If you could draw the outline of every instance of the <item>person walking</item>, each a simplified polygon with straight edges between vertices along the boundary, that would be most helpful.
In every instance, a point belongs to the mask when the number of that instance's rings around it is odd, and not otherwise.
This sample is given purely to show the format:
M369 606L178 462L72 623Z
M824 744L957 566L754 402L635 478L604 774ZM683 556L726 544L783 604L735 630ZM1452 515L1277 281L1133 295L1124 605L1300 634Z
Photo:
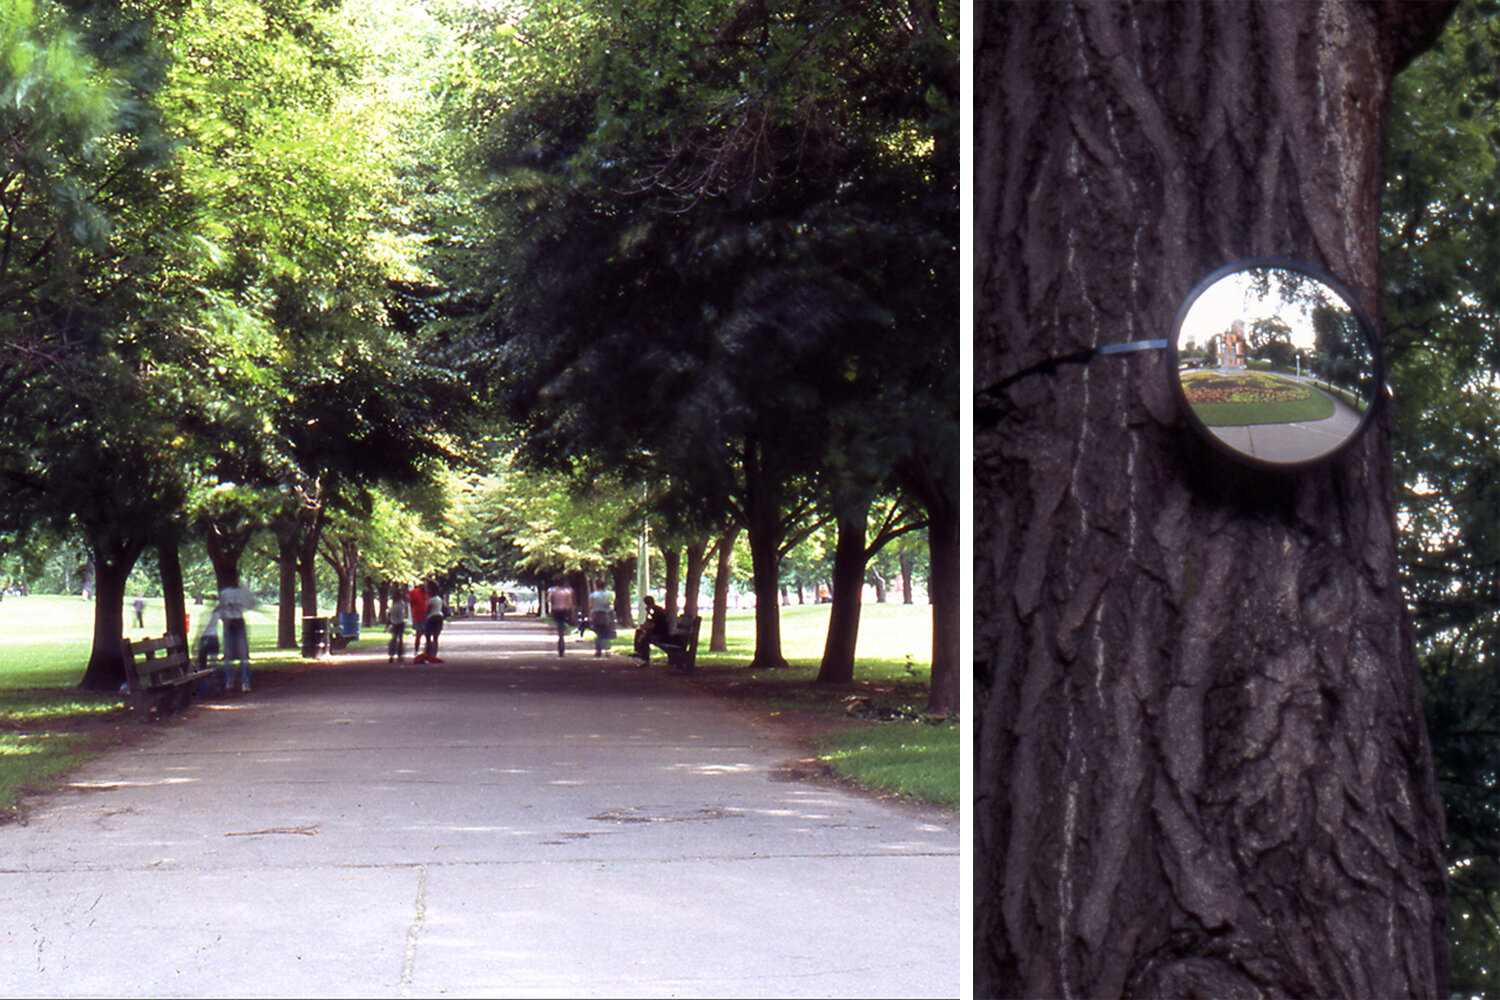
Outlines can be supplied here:
M408 593L409 612L413 633L414 665L424 662L421 649L427 615L429 598L423 584L419 582Z
M136 622L136 627L140 628L144 628L143 614L145 609L146 603L143 597L136 597L133 602L133 606Z
M198 643L198 667L203 670L214 669L212 665L220 658L221 646L219 634L220 621L222 616L219 608L215 606L202 623ZM223 690L228 691L230 666L227 661L222 661L221 668L223 672L222 683ZM212 678L203 678L198 692L201 694L211 688Z
M393 597L388 612L389 627L391 636L388 651L388 663L404 663L404 636L409 618L409 608L407 595L398 590Z
M594 633L595 651L596 658L604 656L609 644L616 636L613 608L614 596L601 579L596 587L589 595L589 621Z
M437 655L438 639L444 623L445 602L434 586L429 600L424 627L426 644L421 662L432 663L444 663Z
M575 620L577 604L573 590L559 579L547 592L550 613L557 625L558 633L558 654L560 658L565 655L566 637Z
M225 691L229 691L233 685L234 673L233 660L240 663L240 690L248 693L251 689L251 671L248 647L248 635L244 616L247 611L259 606L259 602L252 592L237 584L223 589L219 595L218 610L224 627L223 652L225 667Z

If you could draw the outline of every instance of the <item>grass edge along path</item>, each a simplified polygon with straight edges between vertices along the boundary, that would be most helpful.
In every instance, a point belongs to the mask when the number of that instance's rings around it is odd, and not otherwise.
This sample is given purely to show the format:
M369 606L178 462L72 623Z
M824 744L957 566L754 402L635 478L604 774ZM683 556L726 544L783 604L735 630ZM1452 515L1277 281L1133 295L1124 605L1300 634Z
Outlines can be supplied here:
M746 669L753 652L753 611L731 612L727 653L708 653L704 642L693 682L702 690L785 729L814 753L813 759L828 773L868 790L946 808L958 808L960 726L955 721L922 719L921 710L927 700L931 608L925 605L865 605L855 683L831 686L813 684L826 630L828 605L783 607L783 647L791 665L787 670L752 672ZM0 823L18 820L24 795L53 790L71 770L117 747L131 744L160 730L134 720L122 694L77 691L92 637L92 604L77 597L35 596L0 600ZM299 656L274 650L275 622L264 612L252 613L250 634L257 676L294 674L305 668ZM126 629L130 636L159 635L164 625L160 599L150 602L143 627ZM628 649L628 637L622 636L616 652ZM363 641L380 641L376 631Z

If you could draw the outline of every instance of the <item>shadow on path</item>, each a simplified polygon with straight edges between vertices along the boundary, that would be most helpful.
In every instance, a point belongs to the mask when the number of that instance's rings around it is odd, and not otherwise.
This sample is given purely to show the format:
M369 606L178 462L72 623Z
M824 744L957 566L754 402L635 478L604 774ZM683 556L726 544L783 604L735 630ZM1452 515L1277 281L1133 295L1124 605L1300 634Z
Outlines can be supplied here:
M387 996L951 996L960 992L959 855L957 821L935 821L824 787L777 780L778 766L792 751L709 698L619 657L596 661L587 639L559 659L553 632L531 620L496 622L455 620L442 633L443 665L388 666L378 634L285 683L198 707L189 718L82 769L64 790L30 803L28 825L0 828L0 991L8 995Z

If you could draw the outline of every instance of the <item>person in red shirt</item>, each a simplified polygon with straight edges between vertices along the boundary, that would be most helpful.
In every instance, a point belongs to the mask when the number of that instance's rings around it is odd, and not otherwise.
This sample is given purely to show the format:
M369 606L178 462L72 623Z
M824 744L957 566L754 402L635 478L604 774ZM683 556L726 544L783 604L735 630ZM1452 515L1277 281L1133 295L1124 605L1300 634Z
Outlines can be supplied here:
M418 583L409 591L408 602L414 638L414 649L416 653L413 660L414 665L428 661L426 655L421 651L425 630L429 599L422 583Z

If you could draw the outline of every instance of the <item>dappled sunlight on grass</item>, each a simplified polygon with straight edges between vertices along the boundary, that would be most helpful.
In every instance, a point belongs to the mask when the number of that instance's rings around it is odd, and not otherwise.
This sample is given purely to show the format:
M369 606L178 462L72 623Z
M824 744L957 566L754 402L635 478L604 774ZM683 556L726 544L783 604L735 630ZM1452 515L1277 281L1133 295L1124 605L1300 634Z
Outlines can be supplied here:
M36 722L51 719L101 718L123 708L123 699L118 694L89 694L83 693L61 694L30 692L0 692L0 719L16 722Z

